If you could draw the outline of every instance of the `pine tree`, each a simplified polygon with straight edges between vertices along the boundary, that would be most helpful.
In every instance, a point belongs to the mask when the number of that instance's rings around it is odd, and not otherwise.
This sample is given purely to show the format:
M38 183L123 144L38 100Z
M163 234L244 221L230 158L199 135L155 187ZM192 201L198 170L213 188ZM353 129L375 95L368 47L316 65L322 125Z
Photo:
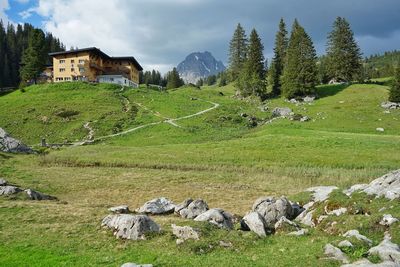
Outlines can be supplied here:
M329 68L330 76L336 79L349 82L353 80L360 71L362 67L362 61L361 52L359 47L354 38L353 30L352 32L350 25L344 18L338 17L335 21L333 25L333 29L328 38L327 49L327 53L329 64Z
M243 67L243 65L246 59L247 48L248 40L246 36L245 31L239 23L234 33L231 42L230 40L229 55L229 71L231 76L231 80L235 80L238 78L241 71Z
M397 67L396 71L395 72L395 78L391 86L389 94L389 101L397 103L400 103L400 67Z
M296 19L293 25L286 56L286 63L284 69L284 74L282 78L282 93L287 98L306 95L315 93L315 87L317 80L316 53L311 38L300 25Z
M176 68L174 67L172 71L168 73L167 78L167 86L166 84L167 89L172 89L181 87L184 83L182 79L180 77L178 72Z
M5 87L5 82L4 71L5 67L6 67L4 63L5 63L6 48L5 43L5 31L4 27L3 22L4 21L0 20L0 88Z
M43 32L39 29L35 29L30 35L28 48L24 52L22 58L21 78L23 82L31 81L32 79L35 84L37 79L44 69L45 67L47 56L45 48L45 36Z
M274 56L271 65L271 69L268 74L268 90L274 95L279 95L281 91L281 75L282 77L285 62L286 52L288 44L287 32L285 23L282 17L279 24L279 29L276 34L274 52Z

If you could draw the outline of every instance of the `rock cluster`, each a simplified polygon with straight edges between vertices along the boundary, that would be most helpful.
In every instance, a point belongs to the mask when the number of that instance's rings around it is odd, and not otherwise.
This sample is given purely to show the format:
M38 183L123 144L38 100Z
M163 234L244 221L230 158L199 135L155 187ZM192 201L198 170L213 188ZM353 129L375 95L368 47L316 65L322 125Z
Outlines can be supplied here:
M381 107L385 109L395 109L400 108L400 103L391 102L387 101L389 102L385 102L381 103Z
M0 179L0 196L10 196L21 192L25 192L27 197L31 200L57 200L57 198L31 189L25 189L25 190L19 187L14 185L10 185L5 179Z
M31 148L24 144L20 141L10 136L4 129L0 128L0 152L17 153L32 154L36 152L31 149Z

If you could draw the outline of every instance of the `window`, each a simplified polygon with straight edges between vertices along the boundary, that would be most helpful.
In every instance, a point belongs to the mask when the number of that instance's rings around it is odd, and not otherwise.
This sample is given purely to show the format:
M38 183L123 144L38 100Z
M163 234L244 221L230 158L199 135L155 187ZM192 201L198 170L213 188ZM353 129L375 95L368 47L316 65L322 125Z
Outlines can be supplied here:
M65 72L65 68L61 68L60 67L59 72Z
M79 68L79 72L81 73L85 72L85 68Z
M63 81L63 78L62 77L58 77L57 79L56 77L56 81Z
M67 81L71 81L71 77L65 77L64 80Z
M71 64L75 63L74 62L73 58L72 60L71 58Z
M74 72L74 68L71 68L71 72Z
M64 64L65 62L64 58L63 60L60 60L59 62L60 64Z
M85 60L80 59L79 62L79 64L84 64L85 62Z

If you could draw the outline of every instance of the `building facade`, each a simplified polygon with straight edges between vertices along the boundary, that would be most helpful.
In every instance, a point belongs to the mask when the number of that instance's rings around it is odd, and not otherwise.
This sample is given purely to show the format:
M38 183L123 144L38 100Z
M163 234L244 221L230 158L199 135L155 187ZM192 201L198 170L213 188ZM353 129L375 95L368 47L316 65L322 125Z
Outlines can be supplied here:
M134 57L110 57L99 49L94 47L90 48L80 49L61 52L50 53L49 55L53 57L53 82L78 81L101 82L112 83L135 87L139 86L139 72L143 70L143 69Z

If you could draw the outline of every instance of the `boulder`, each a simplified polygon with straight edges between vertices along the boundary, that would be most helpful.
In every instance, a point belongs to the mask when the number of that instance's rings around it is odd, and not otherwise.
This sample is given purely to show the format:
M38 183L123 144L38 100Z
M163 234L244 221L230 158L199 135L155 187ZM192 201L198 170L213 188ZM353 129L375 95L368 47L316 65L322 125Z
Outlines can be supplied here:
M303 101L307 103L310 103L314 101L316 97L314 96L305 96L304 98L303 96Z
M18 193L23 191L23 190L15 186L9 186L5 185L7 186L0 186L0 196L2 195L7 196Z
M385 131L384 128L380 127L376 128L376 131L380 132L384 132Z
M326 205L324 209L326 214L329 215L333 215L340 216L346 213L347 212L347 208L341 207L343 208L339 208L331 211L328 211Z
M193 202L193 199L191 198L187 198L189 199L186 199L181 203L175 206L174 211L175 213L179 214L179 213L182 209L187 208L188 205L192 202Z
M316 187L312 187L307 189L307 191L312 192L313 192L313 200L317 202L322 202L326 200L329 196L332 191L338 189L338 187L334 186L318 186Z
M353 247L353 245L350 241L346 240L342 240L344 241L339 242L338 247L341 248Z
M171 225L172 229L172 233L179 239L184 241L190 239L199 240L199 232L196 230L189 226L177 226L174 224Z
M164 197L160 197L162 198L157 198L149 201L144 204L143 206L138 209L137 210L138 213L143 213L156 215L159 214L166 214L174 212L175 206L172 201Z
M385 109L395 109L400 108L400 103L398 103L387 101L388 102L383 102L381 103L381 107Z
M109 215L104 218L102 222L102 226L108 227L114 231L114 235L118 238L128 239L133 240L142 240L146 238L145 235L148 233L156 232L157 233L161 231L160 226L156 223L149 217L146 215L141 215L119 214Z
M395 263L391 261L387 261L375 264L370 262L368 259L363 259L359 260L350 264L346 264L341 266L342 267L398 267L398 264Z
M289 220L285 217L283 216L275 223L274 227L276 232L292 231L296 231L300 230L300 227L294 222Z
M207 204L204 200L200 199L199 199L192 201L187 207L180 210L179 213L183 218L193 219L197 217L199 215L205 212L209 209Z
M338 248L330 244L326 244L324 249L324 253L328 258L329 259L340 261L343 263L349 263L349 261L346 255Z
M367 187L363 189L363 192L367 193L369 195L375 195L378 197L384 197L391 200L398 199L400 198L400 170L396 170L372 181Z
M275 117L289 117L292 113L292 109L291 109L287 107L280 108L279 107L275 108L272 112L272 116Z
M264 217L262 216L257 212L253 211L244 216L240 223L241 225L241 229L247 231L251 230L259 236L264 238L267 234L271 233L270 229L267 229Z
M35 191L31 189L27 189L25 190L24 190L28 196L31 200L57 200L57 198L56 197L41 193L42 192Z
M6 186L7 185L7 181L5 179L1 178L0 179L0 186Z
M390 214L384 214L382 220L380 222L381 225L389 226L393 224L394 223L400 221L396 218L395 218Z
M253 211L257 212L264 218L267 228L273 230L276 222L282 217L284 217L292 219L294 216L294 211L290 202L284 197L279 198L269 197L262 197L257 199L253 205L252 210Z
M308 229L299 229L301 230L291 232L286 235L295 236L302 236L308 234L309 230L308 232Z
M308 116L304 116L300 118L300 122L305 122L310 121L310 118Z
M229 230L233 229L233 216L229 213L221 209L215 208L213 208L197 216L194 220L197 221L206 221L215 225L221 228L224 228Z
M119 205L121 206L117 206L109 208L108 210L113 213L120 214L126 214L130 213L129 207L126 205Z
M10 136L4 129L0 128L0 152L17 153L31 154L35 153L32 149L24 144L20 141Z
M311 227L315 227L315 224L313 216L314 212L314 210L305 210L296 218L296 222L297 221L303 224Z
M377 255L383 261L390 261L394 262L400 266L400 249L399 245L395 244L396 243L391 242L391 237L389 234L385 234L385 236L382 242L377 246L371 248L368 252L371 255Z
M360 234L358 230L350 230L348 231L344 234L342 235L345 237L354 237L359 240L362 241L363 241L369 244L370 245L372 244L372 240L371 240L363 235Z
M351 186L349 189L343 190L343 193L347 195L347 196L351 196L354 192L358 191L362 191L363 190L367 187L368 187L368 184L358 184Z

